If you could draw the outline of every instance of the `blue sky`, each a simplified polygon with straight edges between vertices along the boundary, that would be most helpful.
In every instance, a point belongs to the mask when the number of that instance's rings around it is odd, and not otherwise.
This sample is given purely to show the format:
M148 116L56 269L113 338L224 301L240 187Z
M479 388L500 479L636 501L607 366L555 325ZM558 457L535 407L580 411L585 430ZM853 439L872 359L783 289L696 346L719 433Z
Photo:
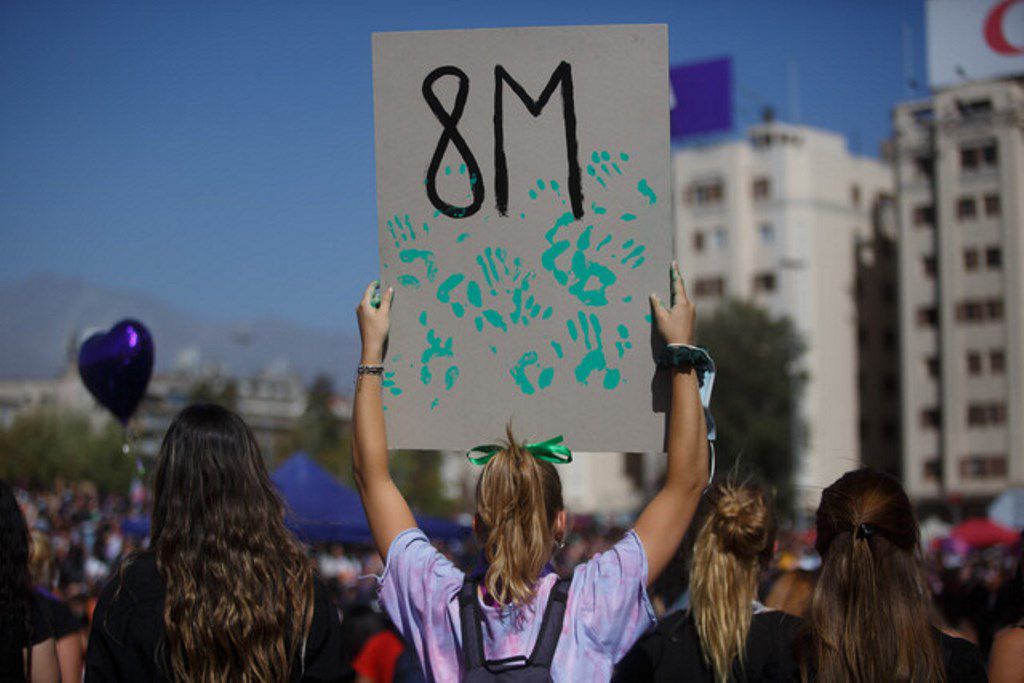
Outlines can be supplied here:
M893 103L918 96L905 84L908 65L919 83L924 79L924 13L922 0L838 0L807 2L568 1L308 3L203 3L184 0L172 3L1 3L0 11L0 280L9 282L42 272L79 276L93 282L152 293L187 311L227 320L273 316L328 328L353 328L352 307L362 287L377 271L370 36L372 31L543 25L667 22L672 63L728 55L734 58L735 114L740 128L756 120L763 105L773 105L779 118L844 132L855 150L873 155L889 133L889 112ZM798 107L793 107L792 74L798 74Z

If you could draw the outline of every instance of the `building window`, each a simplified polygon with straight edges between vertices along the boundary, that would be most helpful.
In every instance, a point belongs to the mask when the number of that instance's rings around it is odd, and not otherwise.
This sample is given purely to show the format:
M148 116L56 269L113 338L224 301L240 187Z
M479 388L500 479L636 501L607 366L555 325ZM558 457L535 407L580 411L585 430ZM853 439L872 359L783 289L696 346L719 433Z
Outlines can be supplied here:
M957 206L957 215L960 220L969 220L975 218L977 214L977 204L974 197L963 197L959 199Z
M965 270L969 272L977 270L979 261L979 257L978 250L974 248L968 248L963 251L963 261Z
M933 205L921 205L914 208L912 218L914 225L919 226L934 226L935 220L935 210Z
M989 269L996 270L1000 270L1002 266L1002 254L1000 246L994 246L986 248L986 264Z
M937 260L935 255L922 257L922 266L925 277L934 278L937 272Z
M712 277L708 278L700 278L695 281L695 296L709 296L720 297L724 295L725 289L725 285L724 278L720 277Z
M1001 211L1001 200L999 194L986 194L983 199L985 214L989 217L995 217L1000 215Z
M919 327L934 327L938 322L938 309L934 306L923 306L918 309L917 314L917 323Z
M1005 404L997 402L992 402L988 403L972 403L967 406L967 421L968 425L977 427L993 425L1001 425L1005 423L1006 419L1006 409Z
M1004 319L1003 318L1004 309L1002 300L998 299L994 299L987 301L985 306L987 317L990 320L996 321Z
M758 232L761 243L765 245L771 245L775 243L775 233L773 225L770 223L761 223L758 228Z
M894 396L897 391L897 381L894 375L888 372L883 378L883 392L888 396Z
M887 282L883 284L881 291L881 295L883 302L890 304L896 302L896 289L894 284L890 282Z
M859 185L855 184L851 186L850 194L852 206L860 206L861 200L861 189Z
M1005 455L971 455L960 459L960 474L963 479L977 479L1007 476L1007 460Z
M941 459L932 457L923 461L923 475L925 480L939 480L942 475Z
M724 227L719 226L714 229L713 234L713 241L715 249L720 250L724 250L728 245L728 236Z
M1005 370L1005 352L1001 349L992 349L989 353L989 360L990 370L992 374L1003 374Z
M969 375L979 375L982 371L982 358L980 353L975 351L968 351L966 357L967 371Z
M919 176L931 177L934 170L934 163L932 157L922 156L914 158L914 167Z
M753 181L752 188L753 200L765 200L769 198L771 193L771 182L769 178L765 177L758 177Z
M937 356L930 356L925 361L925 367L928 377L934 379L938 379L940 371L940 363Z
M973 322L998 321L1003 319L1004 311L1003 301L1000 299L992 299L983 301L971 300L962 302L956 306L956 319L961 322Z
M774 273L768 272L756 274L753 279L753 288L756 293L775 291L776 286L776 278Z
M719 204L724 200L724 182L720 179L698 181L693 183L687 191L687 201L695 203L699 206L707 206Z
M961 171L967 173L991 169L997 166L998 162L998 154L996 144L993 140L983 143L974 143L970 145L965 145L961 147Z
M698 253L703 251L705 246L705 238L704 233L698 231L693 234L692 239L693 250Z
M922 427L929 428L938 428L941 424L941 411L937 408L927 408L920 411L920 422Z

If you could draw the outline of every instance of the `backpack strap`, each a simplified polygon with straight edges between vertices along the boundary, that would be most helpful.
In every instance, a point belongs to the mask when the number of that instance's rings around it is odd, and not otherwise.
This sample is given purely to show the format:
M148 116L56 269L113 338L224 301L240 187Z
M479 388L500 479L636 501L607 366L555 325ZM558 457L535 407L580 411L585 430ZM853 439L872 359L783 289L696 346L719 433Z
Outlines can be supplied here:
M533 666L540 666L550 669L562 630L569 588L571 583L571 579L559 579L551 590L538 634L534 649L529 658L529 664Z
M482 617L477 598L477 581L466 578L459 592L459 602L460 626L462 638L462 649L463 669L464 673L481 668L484 664L484 657L482 627Z

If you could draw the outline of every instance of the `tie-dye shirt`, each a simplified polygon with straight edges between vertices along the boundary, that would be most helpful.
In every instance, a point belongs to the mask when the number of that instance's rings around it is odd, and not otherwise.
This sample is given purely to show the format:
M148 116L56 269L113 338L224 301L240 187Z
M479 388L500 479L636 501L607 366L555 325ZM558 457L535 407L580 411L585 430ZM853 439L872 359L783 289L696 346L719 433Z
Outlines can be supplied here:
M657 619L646 592L647 560L640 538L631 530L612 548L574 569L562 630L552 666L554 681L609 681L614 665ZM409 644L415 648L428 680L448 683L462 679L461 635L458 593L466 576L438 551L417 527L403 531L392 542L378 592L381 604ZM483 616L484 654L488 660L531 654L549 595L558 577L552 573L539 578L534 603L521 609L500 609L481 602Z

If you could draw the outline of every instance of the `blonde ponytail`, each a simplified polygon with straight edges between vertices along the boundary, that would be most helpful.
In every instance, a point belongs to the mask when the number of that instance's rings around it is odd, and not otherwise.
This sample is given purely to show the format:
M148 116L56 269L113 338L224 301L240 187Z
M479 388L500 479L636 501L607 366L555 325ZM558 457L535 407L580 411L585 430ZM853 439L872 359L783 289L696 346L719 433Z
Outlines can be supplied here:
M478 531L488 565L483 583L489 594L501 605L527 605L535 596L535 584L546 562L550 559L554 546L553 527L556 516L563 509L561 485L558 475L551 463L539 461L517 443L508 426L506 446L486 464L477 484L477 505Z
M756 486L722 483L709 492L713 505L696 538L691 576L691 601L693 617L705 662L713 668L716 682L725 683L730 679L734 662L738 660L742 671L744 664L746 638L750 628L759 572L764 563L770 559L773 548L775 527L771 507L764 492Z

